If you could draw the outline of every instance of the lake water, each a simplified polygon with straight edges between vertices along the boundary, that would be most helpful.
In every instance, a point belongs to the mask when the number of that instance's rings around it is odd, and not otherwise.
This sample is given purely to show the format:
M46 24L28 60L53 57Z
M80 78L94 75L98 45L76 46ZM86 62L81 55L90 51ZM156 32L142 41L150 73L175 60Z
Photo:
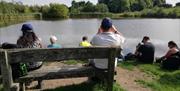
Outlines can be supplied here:
M125 54L129 52L133 52L135 50L135 46L141 41L143 36L148 35L146 36L150 36L151 40L154 44L156 48L156 56L162 56L166 52L168 48L167 45L168 41L173 40L180 46L180 19L115 19L117 20L113 20L113 23L122 34L126 37L126 41L123 46L123 53ZM85 35L89 37L89 41L96 34L102 20L98 19L66 19L68 20L50 21L38 20L28 21L25 23L30 23L33 25L34 29L37 34L42 40L44 46L47 46L49 43L49 39L50 35L56 35L58 39L58 43L62 45L64 47L77 47L83 35L84 36ZM0 43L6 42L15 43L20 35L21 35L21 31L20 31L22 23L18 24L17 24L6 27L0 28Z

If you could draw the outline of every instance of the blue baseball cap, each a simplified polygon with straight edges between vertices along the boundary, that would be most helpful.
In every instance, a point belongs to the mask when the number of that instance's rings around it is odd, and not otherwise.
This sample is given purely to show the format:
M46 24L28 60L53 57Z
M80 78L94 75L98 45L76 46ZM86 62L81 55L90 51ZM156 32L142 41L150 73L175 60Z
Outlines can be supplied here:
M31 24L23 24L21 30L23 32L33 32L33 28Z
M105 18L102 20L101 27L104 28L111 28L112 26L112 20L109 18Z

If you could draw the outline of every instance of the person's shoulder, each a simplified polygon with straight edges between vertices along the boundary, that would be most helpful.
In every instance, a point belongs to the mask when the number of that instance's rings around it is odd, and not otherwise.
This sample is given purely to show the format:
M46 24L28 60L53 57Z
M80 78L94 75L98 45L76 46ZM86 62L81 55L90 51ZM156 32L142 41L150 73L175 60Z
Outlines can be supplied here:
M52 44L50 44L46 47L51 48L52 46Z

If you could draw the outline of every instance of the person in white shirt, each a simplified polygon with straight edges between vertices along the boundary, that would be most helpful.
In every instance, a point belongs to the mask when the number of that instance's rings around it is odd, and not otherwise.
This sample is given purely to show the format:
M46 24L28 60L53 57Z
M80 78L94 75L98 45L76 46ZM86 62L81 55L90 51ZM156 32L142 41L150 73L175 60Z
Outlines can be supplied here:
M117 30L113 24L112 23L111 19L109 18L104 18L101 23L101 25L99 29L97 34L95 35L91 41L91 42L93 46L118 46L122 47L123 42L124 44L125 39L122 34L118 31ZM94 61L93 62L95 67L101 69L107 69L108 67L108 60L106 59L94 59ZM117 64L117 60L115 60L115 67Z

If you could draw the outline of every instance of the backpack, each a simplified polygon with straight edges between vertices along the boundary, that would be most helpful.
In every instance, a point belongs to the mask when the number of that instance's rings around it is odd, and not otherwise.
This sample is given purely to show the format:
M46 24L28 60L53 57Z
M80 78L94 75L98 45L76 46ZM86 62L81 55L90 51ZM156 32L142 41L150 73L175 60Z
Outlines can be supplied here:
M14 79L19 78L19 77L27 75L28 71L27 69L27 65L24 63L15 63L11 64L12 71L12 75ZM18 48L18 46L16 44L4 43L2 45L3 50L4 49L11 49Z
M12 74L14 79L27 75L28 72L27 67L25 63L13 63L15 64L11 64L12 70Z

